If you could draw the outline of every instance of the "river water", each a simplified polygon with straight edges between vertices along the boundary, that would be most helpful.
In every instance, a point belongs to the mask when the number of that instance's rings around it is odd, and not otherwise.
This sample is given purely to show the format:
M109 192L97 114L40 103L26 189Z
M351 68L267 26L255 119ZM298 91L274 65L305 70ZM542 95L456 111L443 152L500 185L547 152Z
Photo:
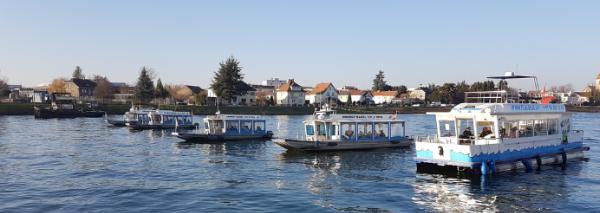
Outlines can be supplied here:
M125 128L108 127L102 119L87 118L36 120L31 116L0 116L0 212L211 212L215 211L276 212L388 211L393 212L506 211L513 212L532 211L587 212L600 210L600 114L578 113L574 119L574 128L585 130L585 143L592 148L586 154L587 160L570 162L565 171L559 166L546 166L539 172L516 171L497 174L485 179L468 179L417 173L414 158L414 149L383 149L379 150L319 153L299 153L289 152L269 141L234 142L222 144L182 144L167 131L130 131ZM268 127L274 131L277 137L298 137L301 133L301 123L305 116L268 116ZM434 117L426 115L404 115L409 135L434 134Z

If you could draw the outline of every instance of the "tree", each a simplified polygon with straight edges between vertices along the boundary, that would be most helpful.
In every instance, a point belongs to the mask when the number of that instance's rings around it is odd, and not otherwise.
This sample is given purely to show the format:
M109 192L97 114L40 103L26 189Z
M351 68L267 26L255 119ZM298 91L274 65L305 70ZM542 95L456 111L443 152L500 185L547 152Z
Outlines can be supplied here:
M193 93L190 89L183 85L168 85L166 88L168 95L172 97L177 101L186 101L191 99L194 94Z
M151 71L145 67L143 67L138 78L138 80L135 87L135 97L139 102L144 104L148 103L153 99L155 88L154 90L154 85L151 75L152 77Z
M220 69L216 72L213 80L211 86L216 95L221 98L227 100L231 101L231 100L242 83L243 78L243 74L241 72L242 67L239 66L239 62L232 56L225 61L220 63Z
M53 93L62 93L66 92L65 86L67 80L64 78L56 78L58 79L54 79L48 86L48 92Z
M76 66L76 68L73 73L72 76L72 78L77 79L85 79L85 77L80 66Z
M393 85L392 90L398 91L399 94L404 94L408 92L408 90L406 86L402 85L398 86L394 86Z
M510 89L508 87L508 82L505 80L500 80L498 84L498 89L501 90L506 90Z
M155 96L158 98L167 98L169 96L169 92L167 90L163 85L161 80L160 77L157 81L155 92Z
M372 90L375 91L382 91L386 90L389 86L388 86L386 81L385 80L385 76L383 71L379 69L378 73L373 81L373 85Z
M5 79L0 79L0 97L4 97L8 96L10 92L9 89L7 82Z
M107 78L108 77L98 75L94 75L93 80L96 84L96 86L94 89L94 96L99 99L103 100L112 98L113 92L112 84L111 83Z
M474 82L471 86L470 91L476 92L477 91L492 91L496 89L494 82L490 80L486 81L480 82Z

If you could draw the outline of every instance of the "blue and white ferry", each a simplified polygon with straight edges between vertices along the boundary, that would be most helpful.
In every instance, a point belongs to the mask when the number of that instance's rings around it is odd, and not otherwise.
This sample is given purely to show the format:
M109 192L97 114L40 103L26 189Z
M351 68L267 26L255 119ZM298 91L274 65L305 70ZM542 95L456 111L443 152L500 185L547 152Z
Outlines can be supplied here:
M293 150L310 151L358 150L382 148L407 147L411 146L413 139L405 135L405 122L399 119L396 114L338 114L326 106L320 110L316 111L312 117L304 122L304 138L298 139L278 139L272 140L277 144L285 148Z
M266 119L261 116L255 115L242 115L222 114L218 113L215 115L204 118L204 128L186 132L173 132L172 135L189 142L211 142L230 141L241 140L264 139L271 139L273 135L273 132L266 129Z
M561 164L566 165L567 159L583 158L583 152L590 149L583 144L583 131L573 129L571 123L572 113L566 112L564 104L547 104L527 103L518 97L518 93L507 89L498 91L472 92L466 94L465 102L456 106L449 112L437 113L427 113L436 116L437 130L437 135L433 136L417 137L415 144L416 152L417 170L425 172L452 171L481 174L485 175L490 173L520 168L526 168L529 172L535 165L538 169L544 164ZM504 80L520 78L536 78L532 76L519 76L508 72L505 76L489 77L487 78Z

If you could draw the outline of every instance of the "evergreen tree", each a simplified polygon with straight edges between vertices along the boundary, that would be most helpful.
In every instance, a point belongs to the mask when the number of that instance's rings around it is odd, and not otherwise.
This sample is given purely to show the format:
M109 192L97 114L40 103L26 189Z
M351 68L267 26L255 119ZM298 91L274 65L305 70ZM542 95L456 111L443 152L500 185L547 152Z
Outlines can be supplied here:
M72 78L77 79L85 79L85 77L80 66L76 66L76 68L73 73L72 76Z
M2 79L0 79L0 97L4 97L8 96L10 92L9 89L8 85L6 80Z
M501 90L506 90L510 89L508 87L508 82L505 80L500 80L498 84L498 89Z
M168 97L169 94L167 90L163 85L161 80L160 77L157 81L155 92L155 96L158 98L164 98Z
M372 90L375 91L382 91L386 90L386 87L388 87L387 83L385 80L384 72L381 70L379 70L378 73L373 81L373 85Z
M243 80L243 75L241 72L241 68L238 61L233 57L229 57L226 61L220 63L220 69L216 72L213 80L211 86L216 95L221 98L227 100L231 101Z
M150 102L153 98L155 89L154 88L154 84L149 70L145 67L143 67L135 87L135 96L137 100L141 103L145 104Z

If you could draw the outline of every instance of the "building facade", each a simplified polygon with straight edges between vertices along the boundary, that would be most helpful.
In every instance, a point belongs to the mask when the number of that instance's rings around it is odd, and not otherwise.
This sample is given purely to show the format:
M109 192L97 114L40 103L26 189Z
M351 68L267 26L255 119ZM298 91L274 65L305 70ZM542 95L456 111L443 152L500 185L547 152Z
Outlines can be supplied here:
M305 101L309 103L310 104L319 104L317 105L326 104L332 104L337 102L338 100L338 92L332 83L326 82L322 83L320 83L315 86L310 92L306 93L305 97Z
M80 79L74 78L65 83L65 91L70 94L74 97L80 99L84 99L93 98L94 94L94 90L96 86L96 83L91 80L87 79Z
M390 104L394 98L398 97L399 93L398 91L376 91L374 92L373 93L373 100L375 104Z
M277 88L276 97L276 104L279 105L293 106L296 105L304 105L305 101L305 93L303 89L303 87L298 84L292 79L290 79L287 83L283 84Z

